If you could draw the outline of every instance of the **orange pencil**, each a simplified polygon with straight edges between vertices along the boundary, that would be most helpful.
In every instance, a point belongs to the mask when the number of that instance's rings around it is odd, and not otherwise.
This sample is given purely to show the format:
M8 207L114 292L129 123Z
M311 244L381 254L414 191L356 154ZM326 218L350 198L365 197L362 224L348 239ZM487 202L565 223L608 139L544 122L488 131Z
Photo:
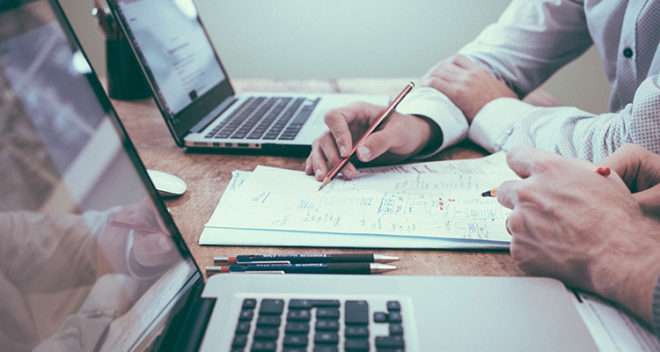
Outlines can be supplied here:
M379 116L353 147L348 156L343 159L327 174L318 190L322 190L326 185L330 183L349 161L352 155L356 153L357 149L364 140L369 136L393 113L397 107L403 100L414 88L414 83L410 82L389 105L385 111Z

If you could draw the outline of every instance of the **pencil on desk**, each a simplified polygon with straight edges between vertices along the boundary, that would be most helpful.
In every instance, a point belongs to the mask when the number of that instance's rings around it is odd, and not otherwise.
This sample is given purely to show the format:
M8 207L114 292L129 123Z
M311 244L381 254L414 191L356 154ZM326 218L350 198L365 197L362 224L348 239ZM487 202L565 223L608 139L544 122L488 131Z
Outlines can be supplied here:
M389 105L386 109L374 122L359 140L354 145L350 153L337 164L324 178L322 184L319 188L318 191L322 190L326 185L330 183L343 168L347 164L350 159L356 152L361 143L377 129L395 110L398 106L412 90L415 86L413 82L409 82L399 94Z

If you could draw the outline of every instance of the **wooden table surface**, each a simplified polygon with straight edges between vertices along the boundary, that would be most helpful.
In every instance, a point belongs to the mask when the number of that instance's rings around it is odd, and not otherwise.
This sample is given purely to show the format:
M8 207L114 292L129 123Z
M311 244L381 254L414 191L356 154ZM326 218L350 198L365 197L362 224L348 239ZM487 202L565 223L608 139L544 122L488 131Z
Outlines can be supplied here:
M230 255L242 253L264 253L375 252L373 250L357 250L317 248L251 247L211 247L198 245L198 240L203 228L216 206L235 169L252 170L258 165L264 165L301 170L305 159L284 157L193 153L185 152L176 146L158 110L151 99L135 102L113 101L114 105L147 168L165 171L181 177L188 184L188 191L180 198L166 203L200 266L212 265L212 258L216 255ZM522 275L507 252L485 251L409 250L375 250L379 253L400 256L399 270L390 273L397 275L498 275L503 276ZM376 80L343 79L323 81L294 81L242 80L233 82L237 91L284 91L318 93L351 93L396 94L407 81L398 79ZM445 150L433 159L462 159L482 156L483 152L476 146L466 143Z

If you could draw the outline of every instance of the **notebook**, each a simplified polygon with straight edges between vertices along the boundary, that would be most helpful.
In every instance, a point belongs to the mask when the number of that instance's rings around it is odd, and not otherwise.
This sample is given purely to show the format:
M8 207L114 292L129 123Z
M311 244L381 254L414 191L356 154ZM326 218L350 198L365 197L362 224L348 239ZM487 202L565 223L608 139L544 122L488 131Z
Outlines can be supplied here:
M260 166L252 172L236 171L200 238L200 245L253 245L392 248L480 248L507 249L511 238L506 232L504 224L510 210L499 205L495 199L481 197L481 192L517 176L507 167L504 153L500 153L480 159L442 161L362 169L359 177L353 180L336 179L322 191L318 191L319 182L299 171Z

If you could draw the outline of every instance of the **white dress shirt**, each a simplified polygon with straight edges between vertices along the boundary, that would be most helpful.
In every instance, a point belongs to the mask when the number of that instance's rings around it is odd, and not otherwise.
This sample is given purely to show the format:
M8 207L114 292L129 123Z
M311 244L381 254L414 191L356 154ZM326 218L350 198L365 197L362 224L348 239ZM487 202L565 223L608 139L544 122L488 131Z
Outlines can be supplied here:
M595 46L602 59L612 90L609 113L597 115L571 107L537 107L515 99L501 98L490 102L479 112L470 127L460 110L445 96L433 88L423 87L416 90L399 107L399 112L425 116L437 123L443 134L442 144L436 152L456 143L466 136L489 151L507 150L516 145L526 144L568 156L595 161L603 159L625 143L635 143L660 154L660 50L658 46L660 35L660 0L514 0L496 23L486 28L477 38L459 52L490 69L494 75L506 82L521 98L525 96L543 83L560 68L585 52L591 45Z

